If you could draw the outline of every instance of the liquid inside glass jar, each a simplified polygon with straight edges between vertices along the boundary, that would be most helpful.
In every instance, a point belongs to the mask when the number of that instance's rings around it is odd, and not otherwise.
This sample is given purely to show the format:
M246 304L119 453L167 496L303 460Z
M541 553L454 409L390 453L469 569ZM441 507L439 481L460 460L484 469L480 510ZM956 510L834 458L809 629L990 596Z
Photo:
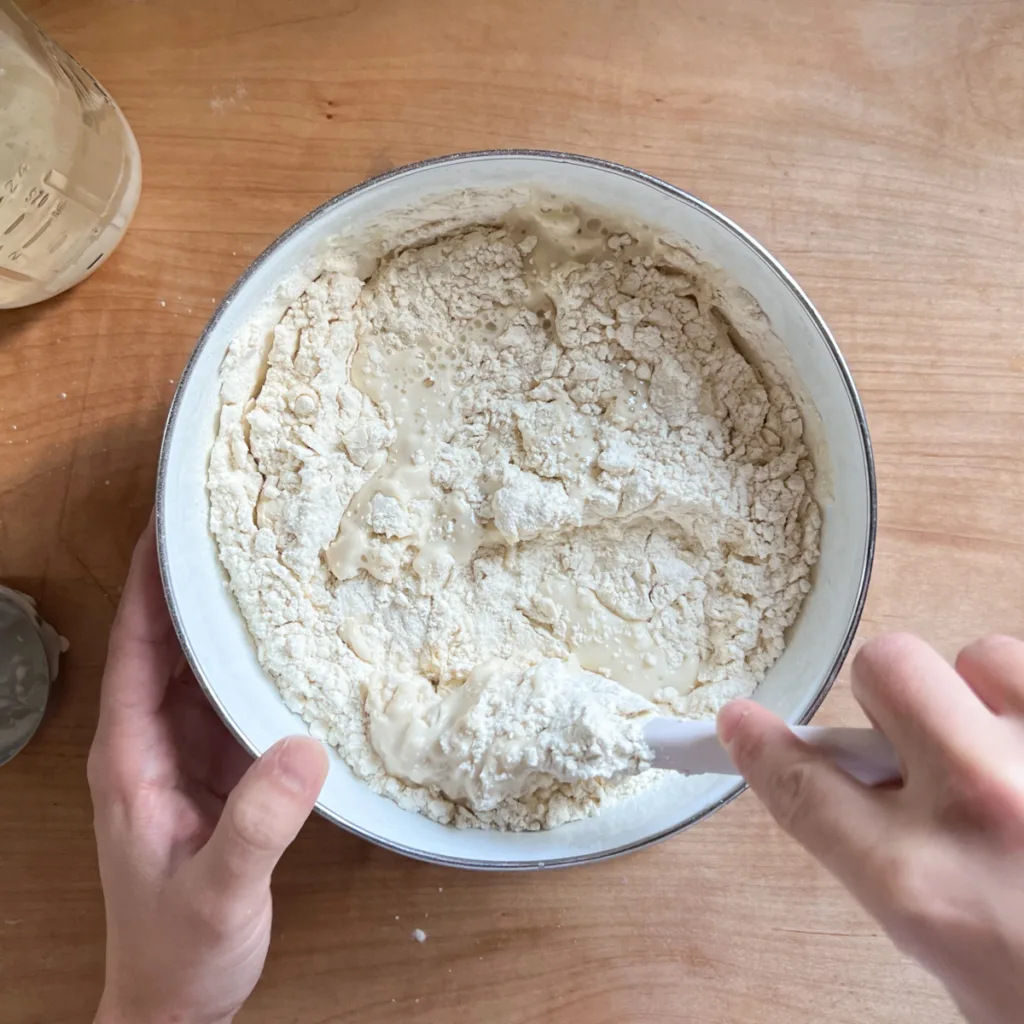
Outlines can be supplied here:
M141 163L137 143L121 111L101 86L74 59L44 34L9 0L0 0L0 309L19 307L48 298L78 283L102 264L123 237L137 204L141 183Z

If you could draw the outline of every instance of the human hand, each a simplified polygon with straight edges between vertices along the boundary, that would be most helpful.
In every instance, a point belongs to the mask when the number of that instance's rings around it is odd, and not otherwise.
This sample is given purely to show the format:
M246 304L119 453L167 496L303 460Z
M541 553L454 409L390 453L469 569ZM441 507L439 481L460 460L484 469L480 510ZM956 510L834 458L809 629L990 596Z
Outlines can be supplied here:
M1024 643L1004 637L982 639L962 650L953 669L921 639L897 633L866 644L852 664L853 692L869 717L897 748L903 767L902 785L871 790L857 783L796 738L777 717L750 701L732 702L719 715L719 733L736 765L778 823L828 868L881 924L896 944L941 979L971 1024L1020 1024L1024 1010Z
M311 812L329 767L324 747L306 736L280 740L254 764L220 721L185 665L164 601L151 522L137 545L110 638L98 727L89 757L88 770L107 923L106 979L95 1024L217 1024L231 1020L258 981L268 948L271 916L270 873Z

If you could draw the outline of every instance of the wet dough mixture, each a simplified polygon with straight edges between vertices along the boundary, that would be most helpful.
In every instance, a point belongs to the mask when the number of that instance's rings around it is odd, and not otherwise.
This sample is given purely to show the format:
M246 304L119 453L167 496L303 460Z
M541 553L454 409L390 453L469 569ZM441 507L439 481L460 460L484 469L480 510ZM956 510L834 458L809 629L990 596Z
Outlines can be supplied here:
M551 828L635 792L652 780L637 723L653 712L704 717L735 696L750 694L779 655L808 588L821 528L801 415L790 391L767 362L755 368L736 348L750 345L709 269L681 250L563 203L537 201L488 223L420 230L371 262L336 256L293 300L273 330L243 330L224 362L219 430L209 468L212 531L257 652L287 702L374 790L444 823L505 829Z

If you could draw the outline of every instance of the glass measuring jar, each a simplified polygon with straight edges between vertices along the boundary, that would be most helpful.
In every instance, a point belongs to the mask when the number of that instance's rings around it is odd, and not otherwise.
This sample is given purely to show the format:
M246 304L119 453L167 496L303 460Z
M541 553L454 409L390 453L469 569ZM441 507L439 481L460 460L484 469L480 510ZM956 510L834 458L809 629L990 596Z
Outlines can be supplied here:
M9 0L0 0L0 309L20 307L49 298L77 284L102 264L123 237L136 207L141 185L141 162L138 147L129 125L114 101L80 64L47 36Z

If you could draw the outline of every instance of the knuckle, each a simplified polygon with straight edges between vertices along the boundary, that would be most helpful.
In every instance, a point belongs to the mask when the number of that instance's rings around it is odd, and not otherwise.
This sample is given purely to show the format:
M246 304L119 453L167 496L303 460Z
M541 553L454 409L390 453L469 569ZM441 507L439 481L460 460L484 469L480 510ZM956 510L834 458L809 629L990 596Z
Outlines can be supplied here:
M208 936L219 936L229 931L233 925L230 903L221 892L210 888L197 886L191 889L188 900L191 916L202 932Z
M770 808L778 823L788 832L797 836L803 833L817 813L818 805L815 766L809 762L799 761L787 765L775 772L770 784Z
M764 761L768 748L768 744L764 733L749 715L739 721L730 745L730 752L739 768L746 774L750 770L755 769Z
M186 877L182 901L183 909L193 933L200 945L223 943L226 936L237 935L239 927L251 928L255 923L253 915L269 910L269 889L265 894L265 899L254 901L251 895L237 886L238 877L234 873L238 865L231 866L229 857L227 874L223 870L209 871L209 864L201 865L195 859L183 873Z
M275 809L257 793L249 793L246 798L229 804L230 823L233 833L244 846L258 852L273 852L278 844Z
M988 930L984 920L964 883L964 861L946 845L940 845L922 835L900 841L876 867L878 905L870 908L883 923L897 947L917 959L930 958L929 950L934 951L936 936L956 946L973 947L982 936L978 929Z
M130 769L130 759L125 756L123 747L101 724L90 747L86 767L86 777L94 799L109 799L123 797L134 789L133 773Z
M86 766L86 776L88 785L94 800L102 796L106 785L106 767L102 753L96 743L94 742L90 749Z
M127 768L112 752L109 747L98 742L94 742L88 756L86 768L86 777L94 805L98 807L119 803L126 803L136 788L135 782Z
M940 822L948 828L960 831L980 832L989 835L1001 835L1014 839L1024 836L1024 785L987 765L965 759L948 784L938 800L937 815Z
M128 767L116 759L104 758L100 771L98 795L107 802L115 802L128 803L137 793L139 789L138 781Z

